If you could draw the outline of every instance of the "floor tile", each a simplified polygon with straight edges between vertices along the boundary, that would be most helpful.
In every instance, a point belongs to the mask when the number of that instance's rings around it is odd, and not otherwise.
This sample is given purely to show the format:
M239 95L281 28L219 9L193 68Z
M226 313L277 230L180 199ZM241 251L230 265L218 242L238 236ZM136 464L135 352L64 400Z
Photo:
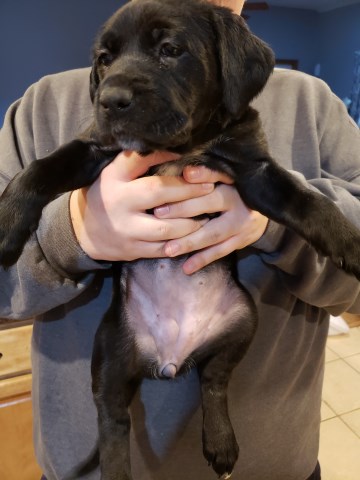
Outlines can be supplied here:
M360 327L355 328L351 328L349 334L344 335L332 336L328 337L327 345L330 350L336 353L339 357L343 358L351 355L360 354Z
M326 348L325 357L325 362L327 363L340 358L339 356L328 347Z
M338 418L334 418L321 423L320 451L319 458L322 470L322 480L359 480L360 464L360 439Z
M321 409L321 419L322 421L327 420L336 416L336 413L323 401L322 400Z
M338 415L350 412L357 409L360 409L360 374L356 371L343 360L339 359L326 364L325 373L323 392L323 399L330 408Z
M360 373L360 354L357 354L346 358L344 361L350 365L356 370Z
M341 418L357 435L360 439L360 409L343 415L342 414ZM359 471L359 475L360 477L360 473Z

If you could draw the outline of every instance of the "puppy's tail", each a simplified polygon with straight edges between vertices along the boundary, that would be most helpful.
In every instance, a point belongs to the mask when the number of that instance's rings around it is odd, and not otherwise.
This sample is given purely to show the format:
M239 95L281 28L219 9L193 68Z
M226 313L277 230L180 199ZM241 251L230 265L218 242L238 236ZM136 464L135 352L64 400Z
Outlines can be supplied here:
M98 467L100 462L98 444L94 449L87 459L82 462L73 472L64 478L64 480L77 480L82 477L92 472Z

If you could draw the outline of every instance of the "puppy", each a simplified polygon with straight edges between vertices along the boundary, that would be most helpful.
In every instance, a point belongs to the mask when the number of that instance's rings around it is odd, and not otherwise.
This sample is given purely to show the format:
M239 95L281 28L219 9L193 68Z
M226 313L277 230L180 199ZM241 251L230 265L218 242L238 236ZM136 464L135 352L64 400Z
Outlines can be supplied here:
M360 279L360 232L351 225L332 202L325 197L306 188L270 157L258 114L249 104L265 85L274 67L274 58L270 49L249 31L242 19L226 9L198 0L133 0L114 14L101 31L95 45L90 87L95 119L86 132L47 157L34 162L11 181L0 200L0 262L5 268L15 263L32 232L36 229L44 206L59 194L91 184L121 149L134 150L144 154L158 149L181 153L181 160L153 168L148 174L180 175L185 165L203 165L231 176L241 197L249 207L294 230L339 267ZM256 311L249 295L237 280L234 257L229 256L210 265L192 276L183 275L181 266L185 258L135 261L114 265L114 293L112 303L96 334L92 363L93 392L98 414L99 438L99 456L102 480L131 480L129 445L130 417L127 409L142 377L172 378L197 365L202 395L204 456L218 475L226 478L231 474L238 456L238 447L227 409L227 386L233 369L246 353L256 330ZM89 470L89 464L77 476Z

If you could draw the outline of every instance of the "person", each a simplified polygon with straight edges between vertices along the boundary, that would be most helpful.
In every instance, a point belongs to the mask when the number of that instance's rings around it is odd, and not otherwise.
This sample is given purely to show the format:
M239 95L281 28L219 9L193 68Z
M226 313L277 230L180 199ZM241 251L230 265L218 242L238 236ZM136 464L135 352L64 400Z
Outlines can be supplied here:
M337 268L292 231L248 209L227 177L200 167L187 168L182 177L141 177L149 166L174 157L161 151L140 160L135 152L122 152L101 174L91 186L60 196L45 208L40 224L15 266L0 272L0 317L13 319L34 318L32 346L34 437L36 456L47 480L61 480L87 457L97 443L96 411L91 394L90 362L94 335L111 298L111 262L176 255L201 250L192 254L184 265L184 273L188 275L232 251L237 251L239 277L254 299L259 314L259 327L247 355L234 371L229 388L229 408L240 449L233 477L249 480L291 480L320 479L318 456L321 395L329 314L337 315L345 311L360 313L360 284L354 277ZM260 113L273 158L303 180L304 185L331 198L351 222L360 227L360 135L342 103L321 80L298 72L279 70L273 74L263 92L252 104ZM132 425L131 448L133 476L138 480L213 479L214 474L202 456L200 392L197 374L194 368L188 375L172 381L144 380L131 406ZM80 132L91 117L91 105L88 93L89 69L82 69L44 77L8 110L0 136L0 178L2 190L16 173L37 158L41 158ZM192 220L193 215L220 211L220 216L205 223ZM240 13L244 0L213 1ZM101 474L96 470L86 478L98 480ZM154 215L145 214L149 208L155 208Z

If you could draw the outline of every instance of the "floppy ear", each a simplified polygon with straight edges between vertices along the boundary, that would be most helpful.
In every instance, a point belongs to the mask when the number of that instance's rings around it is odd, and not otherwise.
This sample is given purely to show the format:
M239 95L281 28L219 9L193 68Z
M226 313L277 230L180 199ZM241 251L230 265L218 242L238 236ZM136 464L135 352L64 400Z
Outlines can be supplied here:
M94 60L90 75L90 96L92 103L94 100L95 94L97 89L99 85L99 78L96 67L95 62Z
M274 68L275 62L274 55L271 49L259 38L252 34L242 18L225 8L215 7L214 11L215 27L217 38L217 46L220 60L224 105L228 112L235 117L238 117L254 97L255 97L261 92Z

